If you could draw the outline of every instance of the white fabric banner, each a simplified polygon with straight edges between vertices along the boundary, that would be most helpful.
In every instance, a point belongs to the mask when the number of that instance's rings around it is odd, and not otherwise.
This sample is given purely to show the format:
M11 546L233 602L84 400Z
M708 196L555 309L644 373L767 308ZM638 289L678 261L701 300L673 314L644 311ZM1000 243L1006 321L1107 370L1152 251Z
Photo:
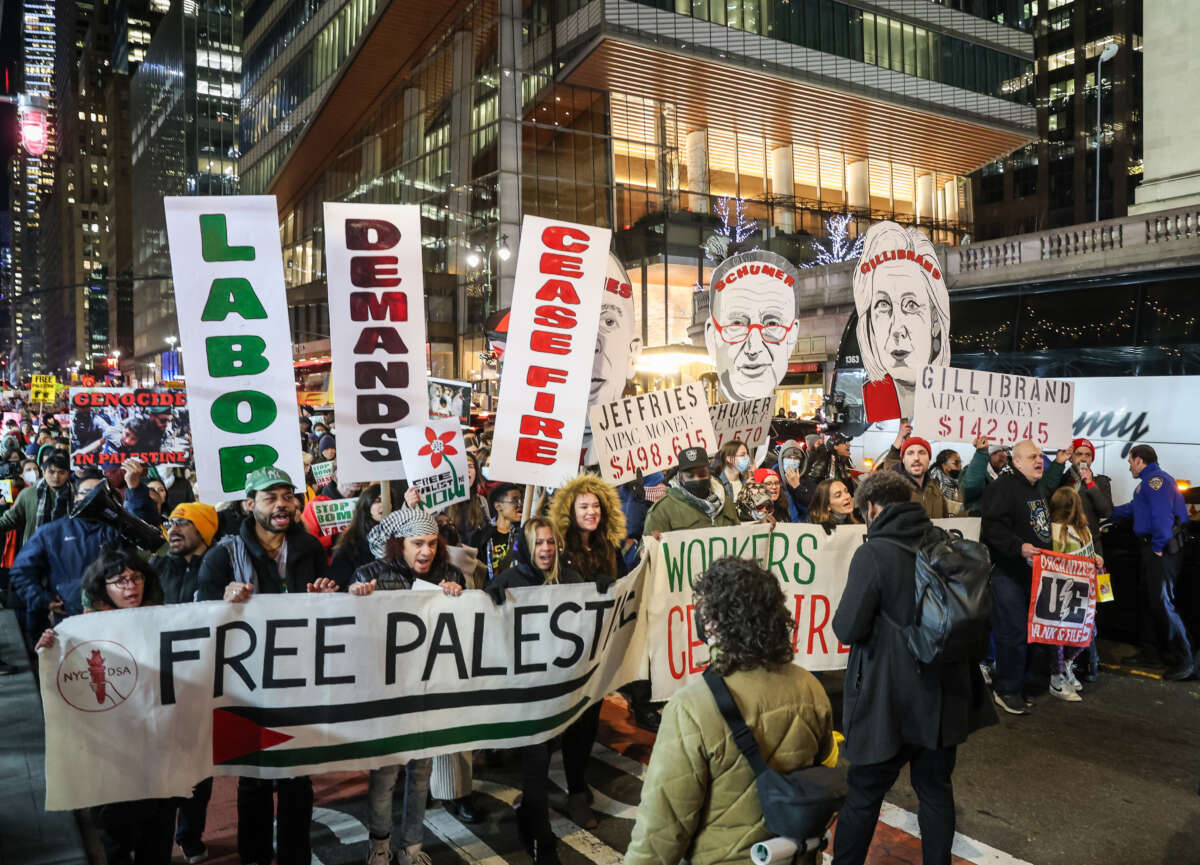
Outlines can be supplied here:
M653 701L665 700L701 674L708 661L708 646L696 637L691 585L715 559L729 555L753 559L779 579L787 604L794 617L794 663L813 671L841 669L847 665L849 647L841 645L832 630L832 619L846 585L851 558L863 541L866 530L864 526L841 526L828 535L820 525L779 523L774 530L762 523L730 527L665 533L660 543L647 535L643 561L648 562L645 614L647 621ZM976 517L933 521L940 526L959 530L967 539L978 540L980 520Z
M421 496L421 506L428 510L440 510L452 504L469 499L467 458L464 437L457 417L446 419L430 419L419 425L396 430L408 480Z
M334 408L338 438L338 479L344 482L367 482L404 478L404 468L396 438L396 427L421 424L428 416L428 394L426 382L426 333L419 206L411 205L324 203L324 214Z
M1068 448L1072 439L1074 385L1071 381L1037 378L948 367L924 366L918 380L914 403L913 426L915 433L933 440L970 441L979 436L987 436L992 443L1010 446L1028 438L1044 448Z
M499 392L499 404L490 459L490 477L495 480L555 487L578 474L602 301L604 295L611 230L528 216L523 219L517 269Z
M648 475L675 465L677 453L688 448L700 446L713 453L714 435L703 385L693 381L680 387L630 396L612 402L595 404L588 410L593 441L591 457L597 460L603 477L610 484L619 485L633 479L638 468Z
M274 196L164 197L164 201L181 348L187 373L187 393L200 499L213 504L243 497L246 476L260 467L280 467L303 489L304 467L301 457L296 386L292 364L291 340L278 227L278 213Z
M766 443L769 435L772 417L772 410L776 400L772 396L752 400L714 405L709 408L715 439L713 453L730 440L740 440L752 451Z
M484 747L511 748L547 740L570 724L586 707L637 676L646 652L644 626L638 612L644 568L639 568L601 595L592 584L515 589L499 607L483 591L467 591L455 599L436 591L379 591L365 598L346 594L266 595L240 605L220 601L102 612L72 617L59 624L57 645L39 656L46 731L47 810L63 810L134 799L189 795L195 782L212 775L275 778L393 765L414 758ZM86 755L87 772L80 772L80 755Z

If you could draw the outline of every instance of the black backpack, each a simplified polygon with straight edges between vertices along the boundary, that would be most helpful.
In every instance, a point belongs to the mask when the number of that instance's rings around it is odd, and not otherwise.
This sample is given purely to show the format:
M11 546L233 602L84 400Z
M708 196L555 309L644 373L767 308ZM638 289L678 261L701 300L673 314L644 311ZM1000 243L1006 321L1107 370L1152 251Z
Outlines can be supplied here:
M800 853L823 848L825 834L844 801L848 790L845 769L818 765L783 774L768 768L751 730L746 724L722 678L709 666L703 676L731 732L734 741L755 772L757 793L766 825L773 832L796 843Z
M992 592L990 582L991 560L986 546L979 542L965 539L958 530L947 531L935 526L928 530L917 547L911 547L889 538L877 538L915 554L915 612L912 624L901 625L884 616L901 630L911 653L919 663L928 664L939 658L953 661L976 660L986 653L992 604Z

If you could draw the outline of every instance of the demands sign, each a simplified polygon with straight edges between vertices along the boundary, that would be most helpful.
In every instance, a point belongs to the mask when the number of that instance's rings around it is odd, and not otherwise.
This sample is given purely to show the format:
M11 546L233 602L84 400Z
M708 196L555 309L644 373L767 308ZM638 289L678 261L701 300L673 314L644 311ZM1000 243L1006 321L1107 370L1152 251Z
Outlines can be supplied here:
M1041 446L1065 446L1072 438L1074 384L1069 381L1046 379L945 367L925 366L922 371L915 394L913 427L932 438L966 442L985 435L995 444L1012 445L1023 440L1032 440Z
M588 706L635 677L645 656L645 637L638 611L644 568L639 568L601 595L592 584L517 588L499 608L480 590L453 598L434 591L381 591L364 598L344 594L266 595L242 604L211 602L103 612L63 621L56 646L38 653L46 734L47 810L65 810L118 801L188 795L195 782L212 775L283 778L337 770L361 770L480 747L510 748L545 741L573 722ZM78 754L105 755L81 774Z
M276 204L274 196L230 196L226 197L165 197L164 202L178 320L183 348L200 499L212 503L242 497L247 475L261 467L276 466L298 480L305 476L297 432L298 414Z
M490 463L492 479L555 487L578 472L602 301L604 295L611 230L526 216L523 220L519 256L499 394L501 410L496 419Z
M180 390L144 390L108 388L74 389L70 390L70 449L73 466L117 467L126 459L133 458L150 465L185 464L189 456L187 394Z
M715 405L709 409L715 436L714 452L730 440L741 440L751 451L766 443L770 430L771 419L774 397L764 397L759 399Z
M328 202L324 204L335 418L339 435L338 477L346 482L403 479L404 469L397 437L397 426L421 423L427 416L428 397L425 383L426 337L419 207L415 205L348 204Z
M830 625L847 583L851 558L863 542L866 529L861 526L840 526L828 536L821 527L805 524L779 524L773 529L763 524L744 524L737 527L665 533L661 542L646 538L648 567L646 612L650 657L650 673L654 701L664 700L703 672L708 660L708 647L695 635L692 584L715 559L730 556L753 559L778 578L796 627L793 633L794 662L810 670L844 669L850 648L839 643ZM979 519L935 520L936 524L961 531L970 539L978 539Z
M1043 551L1034 559L1030 605L1028 615L1028 642L1068 646L1085 647L1090 644L1094 627L1097 592L1096 562L1091 558Z
M707 447L715 439L702 384L694 382L671 390L646 393L592 406L588 411L593 438L593 451L605 480L611 484L618 485L630 480L639 468L651 474L674 465L678 452L691 447Z

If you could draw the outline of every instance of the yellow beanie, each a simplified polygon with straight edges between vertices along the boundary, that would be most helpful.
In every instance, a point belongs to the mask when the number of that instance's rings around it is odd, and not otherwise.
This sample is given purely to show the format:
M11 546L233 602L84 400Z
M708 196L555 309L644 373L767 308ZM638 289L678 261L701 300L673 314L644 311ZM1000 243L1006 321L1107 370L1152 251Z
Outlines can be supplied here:
M211 544L218 527L218 519L217 512L212 506L198 502L178 504L171 514L171 519L180 518L190 520L196 528L206 546Z

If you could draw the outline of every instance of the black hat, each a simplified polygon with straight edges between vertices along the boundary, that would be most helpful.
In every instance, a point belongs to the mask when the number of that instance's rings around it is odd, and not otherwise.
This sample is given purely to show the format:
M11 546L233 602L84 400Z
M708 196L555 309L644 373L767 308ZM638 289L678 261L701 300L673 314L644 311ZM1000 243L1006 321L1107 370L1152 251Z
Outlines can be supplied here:
M678 468L681 470L689 470L708 465L710 460L708 455L705 449L701 447L692 447L681 450L678 455Z

